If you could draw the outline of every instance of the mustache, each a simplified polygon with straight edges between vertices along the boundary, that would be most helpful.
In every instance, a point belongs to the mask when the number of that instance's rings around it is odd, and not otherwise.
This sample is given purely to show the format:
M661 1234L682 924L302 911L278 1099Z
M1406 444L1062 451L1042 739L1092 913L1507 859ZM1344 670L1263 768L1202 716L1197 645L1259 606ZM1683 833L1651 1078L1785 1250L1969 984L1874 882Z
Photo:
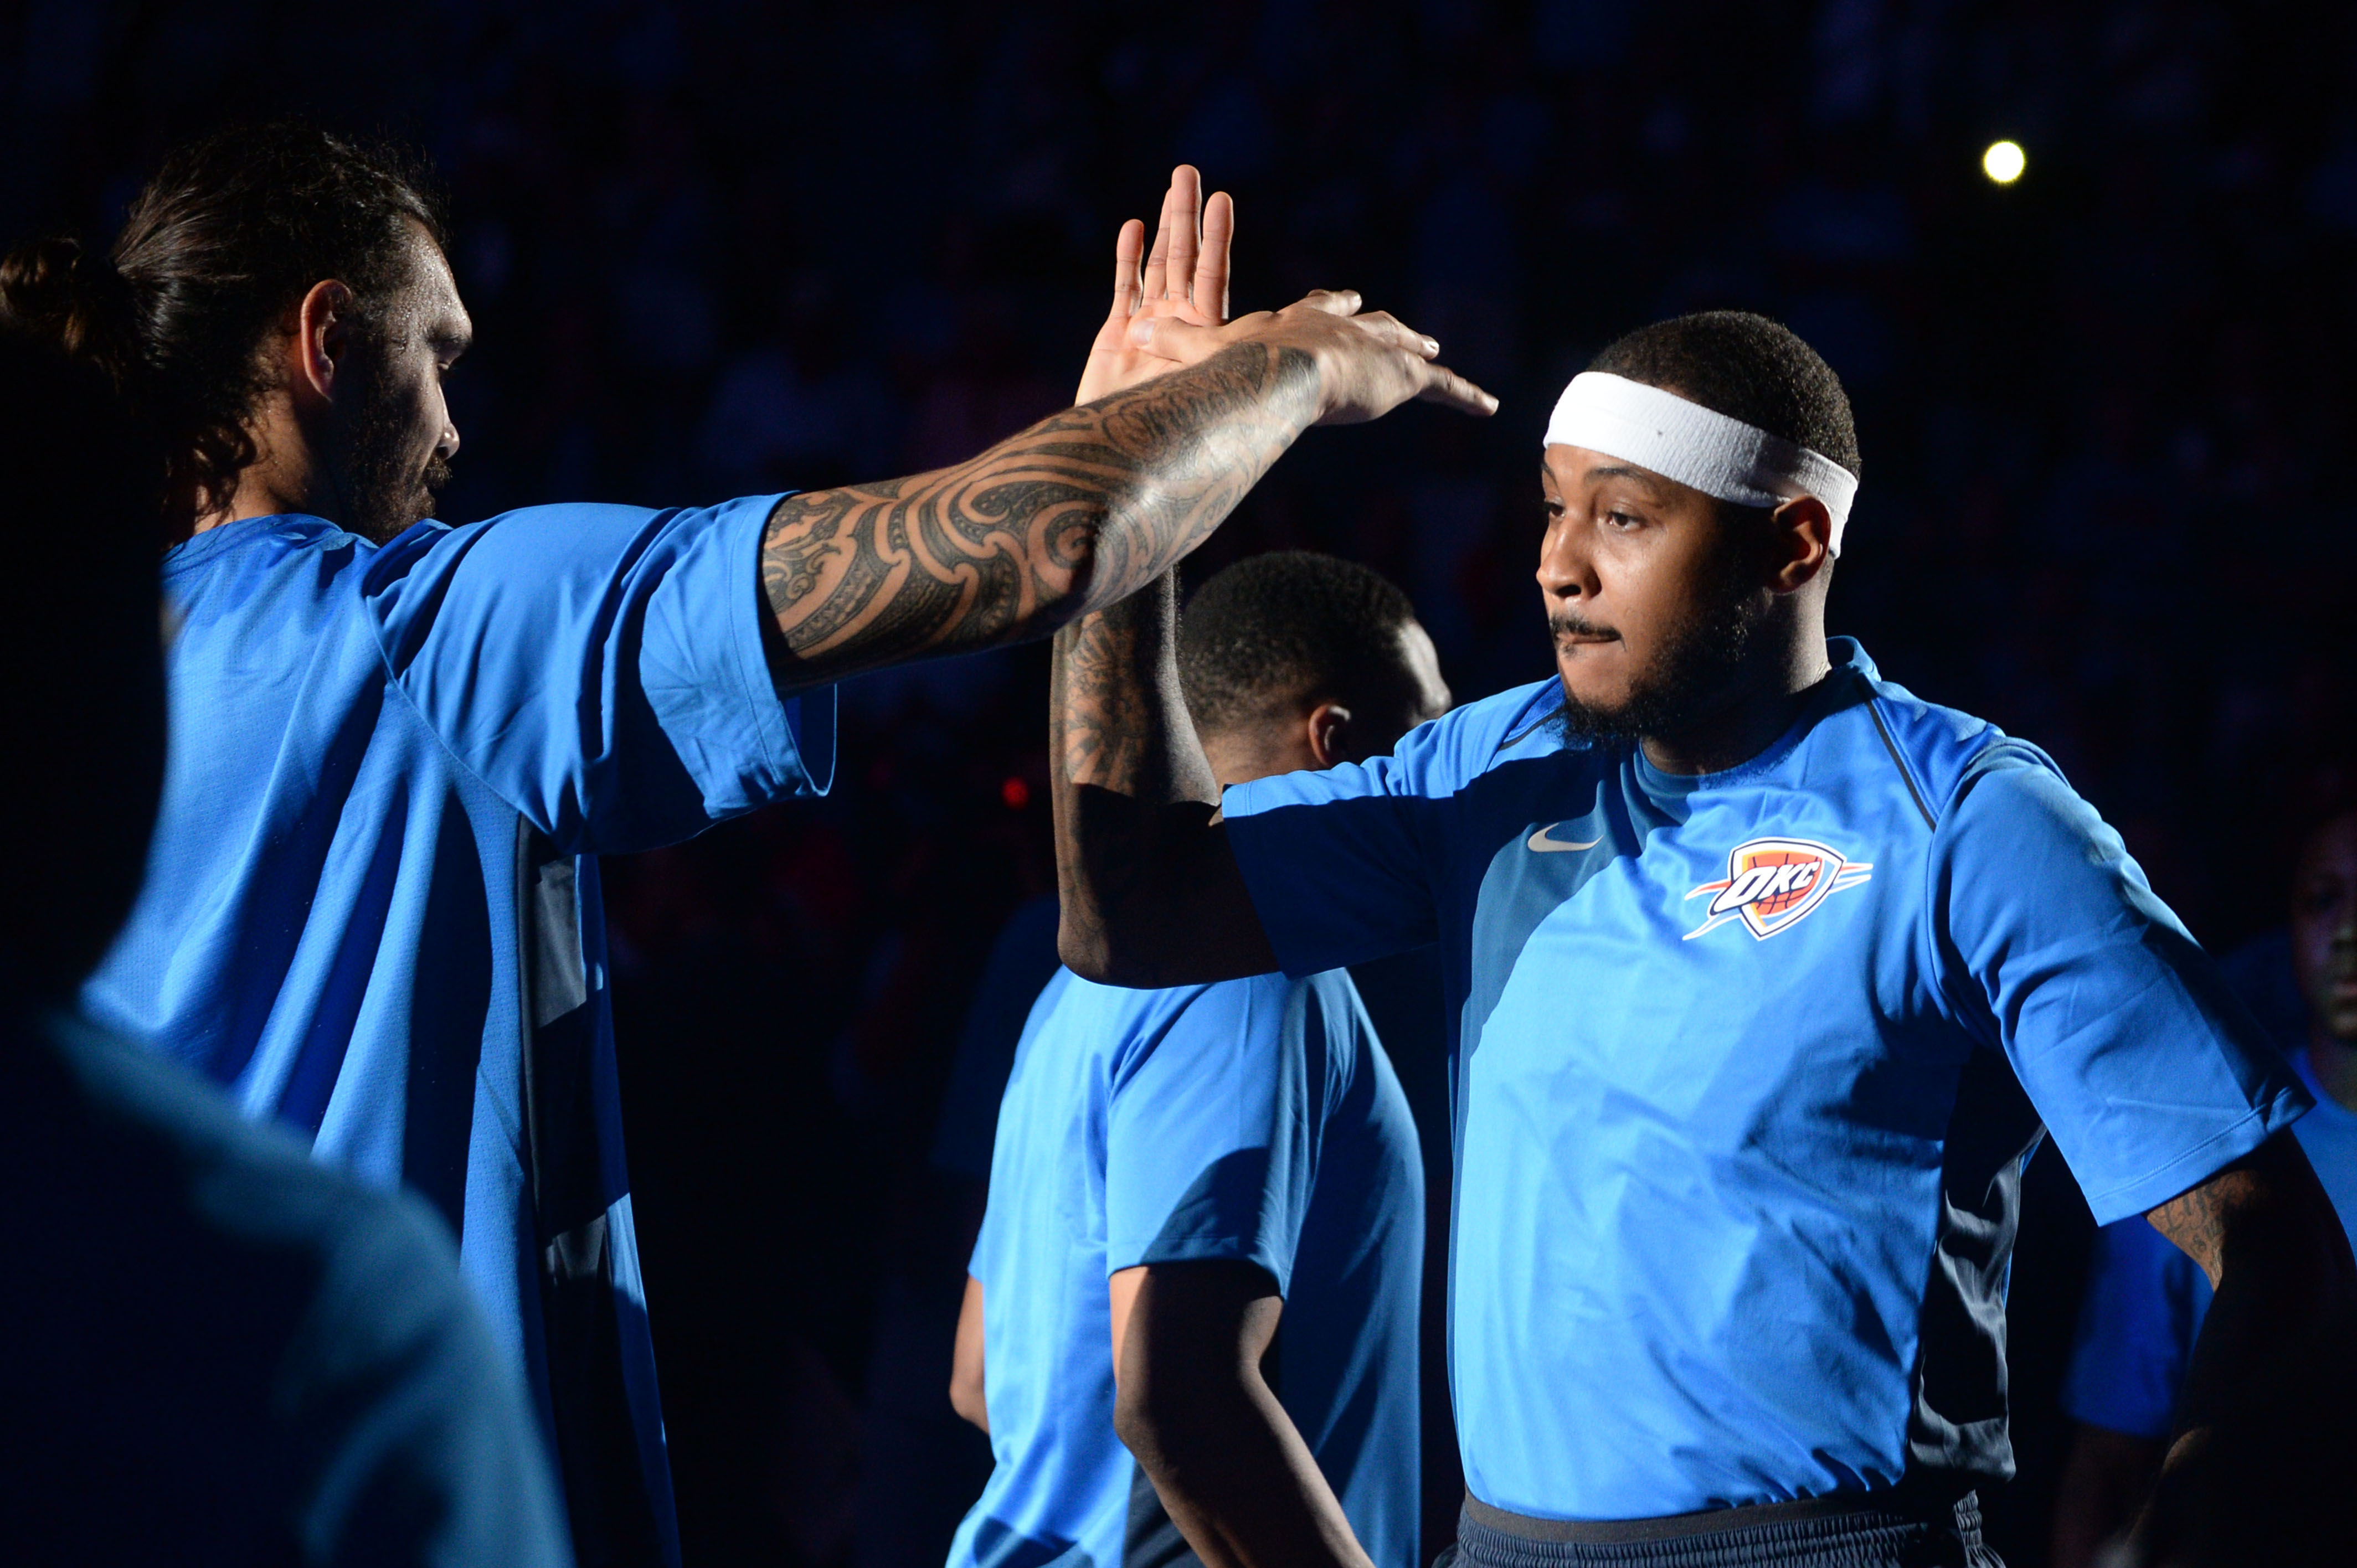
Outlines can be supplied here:
M1615 629L1601 626L1572 612L1557 611L1549 615L1548 624L1551 634L1557 638L1571 636L1600 637L1619 640L1621 635Z

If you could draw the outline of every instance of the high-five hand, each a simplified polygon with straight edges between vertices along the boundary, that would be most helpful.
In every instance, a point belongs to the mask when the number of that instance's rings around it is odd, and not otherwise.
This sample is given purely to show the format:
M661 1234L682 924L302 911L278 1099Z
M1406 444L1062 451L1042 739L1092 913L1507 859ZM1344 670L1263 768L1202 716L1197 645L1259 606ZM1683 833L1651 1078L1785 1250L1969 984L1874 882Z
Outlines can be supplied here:
M1075 402L1083 404L1175 369L1172 360L1145 351L1127 336L1134 318L1173 318L1193 326L1216 327L1226 321L1230 257L1233 231L1232 202L1226 193L1215 193L1204 203L1198 170L1183 164L1174 170L1150 253L1144 251L1144 226L1134 219L1124 224L1117 237L1114 289L1110 314L1092 342Z
M1315 291L1299 303L1276 312L1256 312L1221 327L1202 326L1178 312L1157 316L1142 311L1128 318L1125 335L1135 348L1175 364L1197 363L1242 342L1308 353L1317 366L1320 384L1319 425L1372 421L1411 398L1437 403L1484 417L1499 406L1495 397L1437 362L1439 345L1384 312L1361 313L1361 296L1354 291Z

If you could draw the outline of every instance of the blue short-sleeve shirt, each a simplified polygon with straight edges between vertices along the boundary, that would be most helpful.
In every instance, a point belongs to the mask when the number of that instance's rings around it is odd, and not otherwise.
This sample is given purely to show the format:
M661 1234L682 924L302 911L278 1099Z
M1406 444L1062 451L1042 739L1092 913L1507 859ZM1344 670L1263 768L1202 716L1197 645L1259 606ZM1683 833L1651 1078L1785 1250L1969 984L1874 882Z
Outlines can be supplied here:
M1262 779L1226 791L1227 831L1261 919L1287 972L1308 972L1439 940L1452 1010L1457 1163L1450 1369L1469 1487L1492 1506L1548 1518L1631 1519L1889 1486L1916 1470L1974 1485L2009 1475L2000 1329L2021 1162L2044 1124L2104 1219L2152 1208L2256 1144L2307 1109L2308 1096L2109 830L2035 748L1883 681L1854 642L1833 641L1833 671L1784 736L1741 767L1698 778L1664 775L1634 751L1570 742L1552 721L1561 693L1551 680L1457 710L1371 763Z
M548 505L457 528L421 522L381 548L315 517L264 516L201 532L167 556L170 737L164 797L141 900L82 1000L94 1017L225 1085L248 1116L286 1123L324 1159L378 1187L411 1186L458 1230L463 1266L511 1364L530 1378L574 1497L619 1497L598 1528L674 1557L668 1477L620 1138L596 855L673 842L770 799L824 789L831 773L833 694L780 702L767 674L756 562L771 496L689 510ZM588 1455L636 1450L637 1475L590 1474Z
M1205 1260L1245 1261L1267 1272L1285 1299L1275 1358L1275 1387L1377 1568L1414 1568L1417 1552L1418 1442L1417 1335L1424 1205L1417 1141L1405 1097L1347 975L1268 976L1156 992L1098 986L1060 970L1031 1011L999 1113L985 1218L970 1269L984 1289L985 1391L996 1468L952 1544L951 1568L1031 1568L1049 1561L1112 1568L1168 1544L1156 1501L1114 1431L1114 1385L1107 1279L1125 1268Z

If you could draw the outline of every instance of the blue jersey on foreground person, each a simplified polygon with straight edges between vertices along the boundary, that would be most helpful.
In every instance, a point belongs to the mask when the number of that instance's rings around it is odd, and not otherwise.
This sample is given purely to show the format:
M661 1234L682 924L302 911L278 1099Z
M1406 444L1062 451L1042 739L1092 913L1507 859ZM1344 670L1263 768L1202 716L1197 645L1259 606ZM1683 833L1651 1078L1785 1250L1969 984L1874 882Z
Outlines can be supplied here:
M13 1561L91 1564L407 1564L457 1568L557 1568L568 1563L553 1484L521 1383L499 1357L441 1224L414 1197L372 1191L312 1162L295 1138L241 1120L218 1092L177 1065L60 1014L23 1010L0 984L0 1167L11 1196L0 1242L31 1274L0 1295L0 1327L12 1349L0 1376L8 1461L0 1470L0 1530Z
M1663 774L1635 749L1566 742L1552 722L1563 688L1552 679L1456 710L1372 763L1263 779L1225 791L1226 832L1260 920L1287 972L1303 974L1440 940L1454 1017L1457 1138L1450 1370L1469 1489L1489 1506L1548 1520L1631 1520L1921 1482L1962 1490L2010 1474L2000 1345L2018 1168L2044 1122L2103 1220L2159 1205L2298 1118L2309 1098L2107 829L2037 749L1882 681L1855 642L1831 639L1833 671L1784 736L1743 765L1699 777Z
M405 1184L431 1200L458 1231L463 1269L487 1309L507 1361L529 1380L579 1511L586 1485L611 1535L675 1559L669 1481L619 1128L597 855L674 842L764 801L827 787L834 714L832 693L781 703L767 671L754 561L773 496L686 511L585 505L537 507L460 528L421 522L381 548L317 518L273 515L199 532L165 560L171 725L165 795L142 897L82 999L91 1015L227 1086L242 1109L308 1137L317 1155L379 1187Z
M1236 1259L1266 1270L1285 1299L1272 1382L1376 1568L1414 1568L1417 1553L1418 1419L1417 1341L1424 1198L1416 1137L1403 1092L1346 974L1256 978L1154 992L1105 987L1060 971L1032 1008L999 1115L987 1211L970 1270L983 1286L988 1422L996 1467L951 1546L950 1568L1033 1568L1052 1559L1111 1568L1188 1551L1115 1432L1108 1276L1139 1265Z
M2063 1409L2075 1419L2110 1431L2157 1440L2169 1437L2196 1337L2213 1294L2204 1272L2138 1216L2107 1224L2097 1235L2069 1369L2059 1396ZM2290 1058L2316 1103L2292 1128L2357 1250L2357 1114L2330 1098L2314 1076L2303 1048Z

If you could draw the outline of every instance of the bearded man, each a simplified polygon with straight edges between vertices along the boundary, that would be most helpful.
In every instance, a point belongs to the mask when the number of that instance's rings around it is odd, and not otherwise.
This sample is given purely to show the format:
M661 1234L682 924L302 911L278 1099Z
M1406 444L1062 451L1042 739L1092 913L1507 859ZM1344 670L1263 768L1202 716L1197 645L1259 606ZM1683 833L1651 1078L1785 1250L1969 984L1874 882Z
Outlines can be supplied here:
M1215 789L1175 679L1167 589L1060 632L1055 780L1065 961L1094 980L1161 987L1281 970L1298 976L1440 942L1455 1033L1451 1373L1468 1491L1455 1553L1479 1566L1988 1563L1975 1494L2009 1476L2003 1306L2023 1160L2050 1131L2101 1221L2143 1213L2217 1280L2175 1456L2193 1475L2315 1389L2340 1410L2357 1388L2357 1262L2290 1127L2311 1099L2109 830L2038 748L1886 682L1857 642L1825 636L1825 602L1862 467L1841 383L1801 338L1761 317L1723 311L1656 323L1613 343L1565 392L1544 437L1537 582L1557 649L1554 677L1467 705L1409 734L1392 756ZM1224 330L1164 321L1155 341L1180 360L1218 350Z

